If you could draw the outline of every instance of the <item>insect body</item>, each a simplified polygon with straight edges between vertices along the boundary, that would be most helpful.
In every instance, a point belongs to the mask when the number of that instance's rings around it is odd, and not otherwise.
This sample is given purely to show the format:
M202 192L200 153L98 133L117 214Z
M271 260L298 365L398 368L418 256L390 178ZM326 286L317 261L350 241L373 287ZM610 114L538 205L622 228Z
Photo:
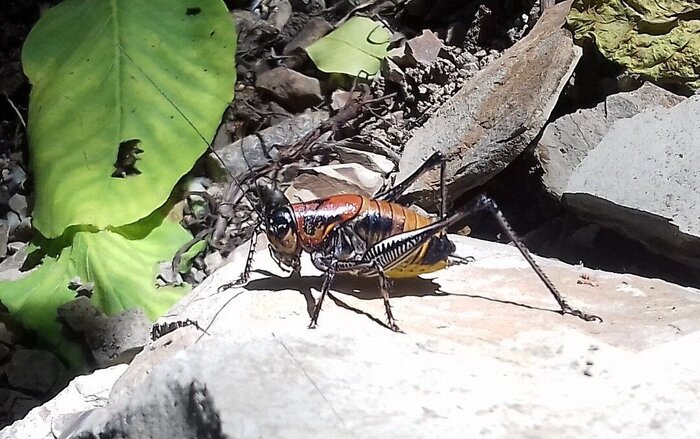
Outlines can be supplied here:
M304 203L292 204L296 223L297 235L303 250L310 252L325 251L329 243L339 260L352 260L373 246L393 236L423 228L433 223L433 219L397 203L374 199L364 196L354 194L350 195L340 195ZM409 254L384 269L385 276L389 278L403 278L436 271L447 266L447 259L455 250L454 244L447 237L443 229L429 236L428 241L412 249ZM359 270L348 270L357 275L367 275Z
M571 314L586 320L598 320L598 317L585 314L568 306L559 293L515 236L493 201L482 195L470 209L459 211L449 216L445 215L444 161L441 154L436 153L404 182L386 192L372 198L356 194L338 195L322 199L292 204L271 181L259 180L257 187L262 209L262 225L268 238L271 253L278 263L299 272L301 252L309 252L316 268L325 273L320 298L315 307L310 326L316 325L323 301L336 274L347 273L362 277L378 277L390 329L399 330L392 315L389 299L390 278L411 277L440 270L448 265L456 248L446 235L447 228L476 210L486 209L492 212L504 230L549 289L561 307L561 314ZM441 193L442 197L440 217L436 220L412 210L395 201L427 168L441 164ZM252 246L251 251L239 284L246 281L249 275L253 252Z

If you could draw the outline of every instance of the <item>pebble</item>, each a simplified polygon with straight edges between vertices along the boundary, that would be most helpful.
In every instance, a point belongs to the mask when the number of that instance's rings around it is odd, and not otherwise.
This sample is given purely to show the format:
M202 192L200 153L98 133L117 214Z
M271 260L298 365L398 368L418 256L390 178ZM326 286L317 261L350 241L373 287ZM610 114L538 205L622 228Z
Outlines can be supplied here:
M320 17L314 17L309 20L300 31L284 48L282 53L285 55L290 55L308 47L313 43L334 29L326 20Z
M426 29L422 34L412 39L407 42L407 52L418 65L431 65L437 59L441 49L443 48L443 44L434 33Z
M255 84L258 89L272 96L272 98L290 110L295 111L300 111L304 109L321 103L323 99L321 92L320 83L318 79L307 76L285 67L278 67L262 73L258 76Z

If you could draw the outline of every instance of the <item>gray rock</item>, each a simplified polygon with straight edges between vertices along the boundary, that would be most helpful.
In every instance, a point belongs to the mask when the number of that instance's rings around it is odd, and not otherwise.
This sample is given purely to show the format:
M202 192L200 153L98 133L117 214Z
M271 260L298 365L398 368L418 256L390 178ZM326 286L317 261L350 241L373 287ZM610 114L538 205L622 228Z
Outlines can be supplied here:
M270 6L272 10L271 11L267 19L267 22L280 32L282 29L288 21L292 14L292 6L289 0L272 0Z
M334 29L326 20L320 17L314 17L309 19L302 29L297 34L284 48L282 53L285 55L290 55L297 53L301 50L306 48L316 41Z
M20 271L21 267L23 266L28 254L27 250L28 244L21 242L17 242L8 244L8 250L17 245L21 246L16 249L12 255L0 262L0 280L6 281L17 280L27 275L31 271Z
M129 362L137 352L141 350L149 338L152 324L141 309L128 309L117 315L108 317L95 308L87 297L81 296L59 308L58 315L72 330L83 335L99 368L106 367L116 364Z
M256 170L273 162L279 158L280 149L294 144L313 131L324 121L328 118L328 113L324 111L318 111L301 114L261 131L255 135L250 135L216 150L224 165L236 178L241 178L251 170Z
M374 280L339 278L325 304L316 330L308 330L308 295L317 292L322 280L304 259L301 277L285 278L260 241L252 279L246 287L219 292L218 286L238 277L247 248L237 251L237 260L218 271L173 309L167 319L194 319L207 328L206 334L189 325L150 343L112 388L109 406L85 413L63 430L64 435L170 438L220 434L236 438L357 437L620 437L695 438L700 432L700 424L676 420L691 419L700 408L700 371L696 368L700 347L700 291L631 275L612 274L537 258L547 273L566 294L571 304L602 315L606 323L596 324L558 315L552 299L512 246L453 236L459 256L475 256L475 262L442 270L431 276L394 283L392 305L405 333L393 333L376 322L383 320L383 309ZM12 432L22 432L20 422Z
M700 96L694 96L670 109L661 108L643 112L631 118L618 120L596 148L588 153L569 179L563 198L566 205L584 219L613 229L642 243L653 251L700 269L700 150L697 145L700 134Z
M646 83L635 91L614 94L607 97L605 101L590 109L584 109L561 117L546 127L535 151L544 171L543 182L547 190L559 199L565 190L571 175L588 153L597 146L617 120L631 117L648 109L665 107L669 108L681 102L686 98L674 94L650 83Z
M6 372L8 383L14 389L43 394L49 393L56 384L65 377L66 372L66 368L56 356L48 351L23 349L16 349L13 354Z
M0 388L0 428L4 427L8 424L7 420L19 419L23 417L33 408L40 404L40 401L33 397L11 389ZM3 429L0 433L2 435L4 430ZM18 438L21 436L15 436Z
M2 343L0 343L0 363L3 363L10 353L10 350L8 346Z
M323 102L323 97L321 93L320 82L315 78L310 77L285 67L278 67L258 75L255 85L260 90L268 94L274 99L285 107L293 111L300 111Z
M26 196L17 193L10 198L8 202L9 207L22 218L26 217L28 214L28 205Z
M382 63L381 68L382 76L388 80L394 82L398 84L402 84L405 80L405 74L401 68L391 59L388 58Z
M447 172L448 195L451 201L470 189L483 183L503 169L524 150L544 126L558 98L559 94L581 55L581 49L573 43L570 32L562 28L571 0L548 9L528 35L509 49L496 61L490 64L474 76L419 129L407 143L399 164L399 179L405 178L421 165L434 151L442 151L448 157ZM432 205L433 193L439 186L439 170L435 169L420 179L409 191L422 202Z

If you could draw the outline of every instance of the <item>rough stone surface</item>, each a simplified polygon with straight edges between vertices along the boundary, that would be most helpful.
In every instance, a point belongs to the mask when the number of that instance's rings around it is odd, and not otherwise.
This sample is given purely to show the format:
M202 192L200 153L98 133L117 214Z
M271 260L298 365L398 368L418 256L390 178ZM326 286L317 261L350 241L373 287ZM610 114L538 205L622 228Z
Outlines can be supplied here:
M65 427L76 422L82 412L105 405L110 391L115 381L126 369L127 365L118 365L107 369L96 371L89 375L77 377L53 399L40 407L36 407L36 401L29 407L35 407L22 419L0 431L0 439L55 439L63 436Z
M563 195L571 175L588 153L597 146L617 120L629 118L645 110L664 107L669 108L683 101L684 97L678 96L650 83L646 83L641 87L634 91L609 95L605 101L590 109L583 109L561 117L546 127L535 151L544 171L542 179L547 190L553 195L559 198Z
M0 388L0 426L6 425L5 420L17 419L26 415L30 410L38 405L40 401L29 395L17 391L4 388ZM0 437L2 437L4 430L0 433ZM14 436L18 438L22 436Z
M320 82L315 78L310 77L285 67L277 67L261 74L257 77L255 87L270 95L278 102L287 108L293 111L302 111L307 108L318 104L322 102L323 98L320 87Z
M6 371L8 384L15 389L32 392L41 393L49 393L54 386L65 376L66 368L57 357L48 351L23 349L17 349L12 356L9 366Z
M120 363L129 362L137 352L141 350L149 338L150 330L152 325L150 321L140 309L125 310L120 314L108 317L95 308L88 297L78 297L77 299L66 304L59 308L58 313L60 318L74 331L82 335L90 348L93 357L98 367L105 367Z
M700 134L700 96L694 96L670 109L661 108L641 113L631 118L618 121L595 149L589 152L570 178L563 199L566 205L587 220L616 230L623 234L641 242L654 251L700 269L700 157L698 142Z
M571 0L548 9L527 36L503 53L501 57L487 66L473 77L419 129L407 143L399 164L399 179L405 178L417 168L435 151L442 151L448 157L447 172L448 196L452 199L486 181L504 168L525 149L541 130L548 118L561 90L581 55L581 49L573 43L570 32L562 28ZM439 170L427 174L408 190L423 202L432 203L432 192L439 187Z
M333 26L324 19L320 17L314 17L308 20L308 21L297 35L284 47L283 52L284 55L290 55L298 52L302 49L306 48L319 39L328 33L333 30Z
M700 434L700 425L690 421L700 408L700 373L696 367L700 348L700 291L640 277L600 272L541 259L542 266L572 305L602 316L605 323L590 323L557 314L555 302L513 247L453 236L460 256L474 255L476 262L448 268L426 278L394 282L392 306L404 333L394 333L385 328L382 303L373 279L340 278L333 286L315 330L306 330L313 294L317 295L322 279L305 261L300 278L284 278L260 241L252 279L246 287L219 292L218 285L236 279L242 267L242 258L218 271L175 307L166 320L196 319L207 333L191 325L178 329L149 344L112 388L110 406L83 414L62 431L85 437L108 433L117 437L191 437L224 434L236 438L313 437L623 437L693 438ZM241 247L235 257L243 258L248 249Z

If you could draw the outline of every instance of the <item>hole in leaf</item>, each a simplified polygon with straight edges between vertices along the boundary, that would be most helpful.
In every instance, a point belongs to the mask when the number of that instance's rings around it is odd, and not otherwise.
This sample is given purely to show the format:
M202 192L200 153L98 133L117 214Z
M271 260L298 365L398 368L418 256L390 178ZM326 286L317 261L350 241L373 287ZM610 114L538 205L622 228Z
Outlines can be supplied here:
M138 155L144 152L139 146L141 141L138 139L132 139L120 143L116 161L114 164L115 170L111 176L115 178L124 178L130 176L142 174L135 166L136 162L139 158Z
M201 12L201 8L199 7L190 7L192 8L187 8L186 13L189 16L193 16L197 15Z

